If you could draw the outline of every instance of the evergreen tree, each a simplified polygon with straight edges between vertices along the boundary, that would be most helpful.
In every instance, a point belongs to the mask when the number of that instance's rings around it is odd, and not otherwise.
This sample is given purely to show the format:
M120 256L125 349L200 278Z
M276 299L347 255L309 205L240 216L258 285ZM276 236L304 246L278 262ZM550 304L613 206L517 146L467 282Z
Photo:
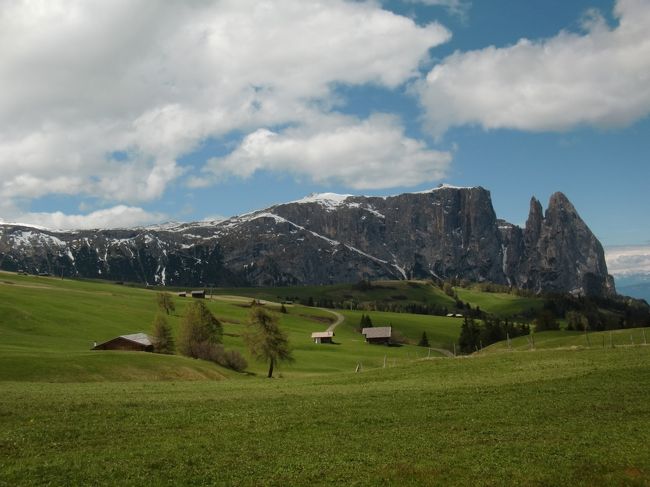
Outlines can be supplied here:
M535 320L535 331L537 332L551 330L559 330L559 324L555 318L554 314L549 310L543 308L538 314Z
M281 305L281 307L280 312L284 314L287 314L288 312L283 302Z
M426 332L423 331L421 338L418 344L419 346L424 347L428 347L430 346Z
M472 353L477 349L480 343L480 330L473 318L465 316L461 328L461 333L459 339L460 350L465 353Z
M280 361L293 361L289 345L287 335L279 328L277 317L271 314L262 308L254 308L251 312L248 326L244 336L244 340L250 352L256 359L269 362L269 369L267 377L272 378L273 370L276 363Z
M154 348L154 352L165 354L174 354L174 342L171 328L168 323L165 315L159 312L155 316L152 328L152 339Z
M366 320L365 327L370 328L368 327L373 327L373 324L370 315L366 315Z

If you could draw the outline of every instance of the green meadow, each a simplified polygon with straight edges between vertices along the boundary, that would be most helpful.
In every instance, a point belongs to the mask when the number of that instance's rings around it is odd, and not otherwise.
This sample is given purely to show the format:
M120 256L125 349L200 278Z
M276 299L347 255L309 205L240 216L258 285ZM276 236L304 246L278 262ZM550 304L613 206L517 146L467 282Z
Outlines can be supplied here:
M234 375L230 371L204 362L178 356L166 357L114 352L90 351L95 341L99 343L119 335L149 331L157 308L154 291L111 284L0 273L0 381L13 379L58 381L198 379ZM268 301L264 306L277 313L293 348L294 363L280 364L278 371L282 376L296 376L336 372L354 371L359 363L361 368L375 368L400 364L419 357L442 355L416 346L423 330L432 337L441 337L440 343L432 341L431 347L449 348L460 329L460 320L444 318L391 313L371 313L377 324L392 324L414 343L388 347L368 345L356 330L361 313L344 311L345 321L335 329L335 344L314 344L311 339L311 332L323 331L339 318L331 311L297 305L286 305L287 314L279 313L280 305ZM249 373L263 373L266 366L253 360L245 348L241 336L250 312L250 299L229 295L220 295L206 301L207 306L224 326L224 347L242 352L249 361ZM172 327L177 330L187 304L192 298L174 298L176 309L168 318Z
M247 373L237 373L200 360L138 352L89 351L94 343L122 334L148 331L156 311L155 291L106 284L0 273L0 486L41 485L397 485L650 485L650 348L644 344L643 329L588 334L564 331L535 333L534 350L526 336L495 344L472 356L451 358L415 345L425 330L432 348L449 349L459 334L461 319L409 314L370 312L374 326L394 326L408 343L397 348L365 344L357 329L362 312L287 305L288 314L278 314L293 347L294 363L281 365L274 380L264 379L266 366L250 359ZM218 297L205 302L224 325L224 346L246 353L240 336L250 313L250 296L240 298L234 290L222 290ZM311 331L321 331L338 319L337 312L345 319L336 328L335 345L311 343ZM176 310L168 319L176 330L190 298L175 298ZM276 296L267 296L266 308L280 311Z

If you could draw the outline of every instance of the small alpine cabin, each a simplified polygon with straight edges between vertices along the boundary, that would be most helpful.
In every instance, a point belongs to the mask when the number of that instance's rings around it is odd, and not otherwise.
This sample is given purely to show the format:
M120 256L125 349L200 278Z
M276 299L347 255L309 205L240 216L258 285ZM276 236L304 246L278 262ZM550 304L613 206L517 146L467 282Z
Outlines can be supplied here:
M122 335L102 343L95 345L91 350L111 350L134 351L138 351L153 352L153 344L150 337L144 333L135 333L137 334Z
M311 335L312 340L313 338L314 343L320 344L321 343L333 343L333 339L334 333L333 331L327 331L323 332L313 332Z
M371 327L362 329L362 336L363 334L367 343L384 344L389 345L391 342L392 330L392 326L386 327Z

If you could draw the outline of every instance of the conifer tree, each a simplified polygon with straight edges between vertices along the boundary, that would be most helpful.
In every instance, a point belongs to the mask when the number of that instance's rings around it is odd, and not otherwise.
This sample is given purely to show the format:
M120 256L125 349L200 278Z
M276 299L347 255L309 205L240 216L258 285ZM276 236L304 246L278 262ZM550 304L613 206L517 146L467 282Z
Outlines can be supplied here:
M223 329L221 324L217 318L213 316L206 306L203 301L194 301L187 307L185 315L182 320L178 338L178 349L183 355L198 358L205 354L205 349L221 343L222 341Z
M276 315L271 314L262 308L254 308L251 312L248 326L244 336L244 340L252 356L261 361L268 361L269 365L268 378L272 378L274 367L279 361L293 361L288 341L287 335L280 329Z
M171 328L167 321L165 315L159 312L155 316L152 328L152 340L155 353L170 354L174 354L174 341Z

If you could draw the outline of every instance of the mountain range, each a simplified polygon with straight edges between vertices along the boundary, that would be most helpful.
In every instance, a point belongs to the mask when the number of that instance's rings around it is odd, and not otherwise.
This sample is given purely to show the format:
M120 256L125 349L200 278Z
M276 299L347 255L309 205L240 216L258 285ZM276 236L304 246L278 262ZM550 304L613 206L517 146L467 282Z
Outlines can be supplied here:
M614 281L608 274L602 246L563 193L552 194L545 213L538 199L532 198L527 222L523 228L496 218L489 191L481 187L463 188L442 185L429 191L384 197L320 194L220 221L168 224L141 228L58 231L17 224L0 224L0 269L74 277L94 278L172 286L275 286L354 282L364 279L456 278L479 282L487 281L542 292L567 292L577 295L605 296L615 294Z

